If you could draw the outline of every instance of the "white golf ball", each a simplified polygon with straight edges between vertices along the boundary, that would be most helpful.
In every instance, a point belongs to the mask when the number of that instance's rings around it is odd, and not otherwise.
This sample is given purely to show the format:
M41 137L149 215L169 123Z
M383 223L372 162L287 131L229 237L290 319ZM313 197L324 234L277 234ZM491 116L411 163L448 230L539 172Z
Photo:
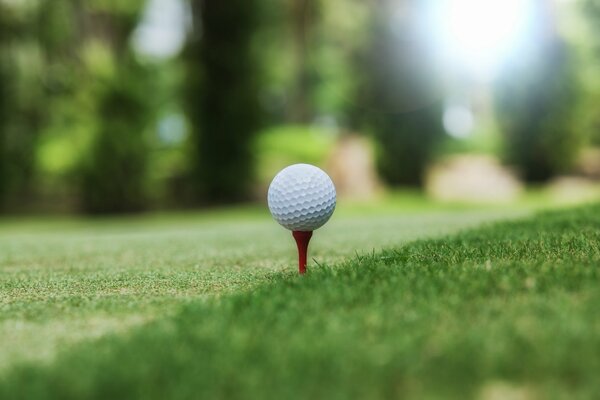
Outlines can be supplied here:
M277 174L270 185L268 192L268 205L271 213L278 223L291 231L313 231L324 225L329 219L333 213L336 205L336 192L333 182L325 172L314 166L306 164L296 164L285 168Z

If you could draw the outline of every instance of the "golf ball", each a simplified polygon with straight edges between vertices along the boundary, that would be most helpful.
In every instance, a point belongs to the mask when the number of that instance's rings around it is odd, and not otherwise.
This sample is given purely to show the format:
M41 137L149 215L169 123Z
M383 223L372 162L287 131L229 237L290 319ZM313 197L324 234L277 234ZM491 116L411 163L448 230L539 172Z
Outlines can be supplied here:
M333 213L336 205L336 192L333 182L325 172L314 166L307 164L296 164L285 168L277 174L270 185L268 192L268 205L271 213L277 222L286 228L293 231L312 231L324 225L329 219Z

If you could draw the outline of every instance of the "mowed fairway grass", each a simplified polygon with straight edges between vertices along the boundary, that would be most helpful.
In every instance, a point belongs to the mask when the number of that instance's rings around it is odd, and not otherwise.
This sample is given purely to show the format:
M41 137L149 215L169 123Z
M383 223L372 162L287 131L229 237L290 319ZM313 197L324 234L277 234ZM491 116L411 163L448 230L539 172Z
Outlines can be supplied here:
M498 212L464 210L404 213L382 212L342 213L314 237L313 261L306 276L296 276L291 238L261 214L241 212L237 215L158 217L153 219L19 224L0 229L0 323L1 335L0 398L266 398L270 399L305 398L526 398L594 398L600 389L600 206L585 206L476 227L483 222L526 214L522 211Z

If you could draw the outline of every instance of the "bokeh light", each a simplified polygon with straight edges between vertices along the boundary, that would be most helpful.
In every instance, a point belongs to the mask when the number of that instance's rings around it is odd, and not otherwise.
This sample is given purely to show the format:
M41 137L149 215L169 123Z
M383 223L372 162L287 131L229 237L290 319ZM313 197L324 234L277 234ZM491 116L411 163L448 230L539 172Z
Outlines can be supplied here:
M474 117L472 112L468 107L460 105L451 105L446 107L444 112L443 119L444 128L450 136L461 139L467 138L472 133L474 125Z
M493 78L498 68L506 59L518 43L526 37L531 13L531 1L525 0L483 1L479 0L447 0L435 3L434 10L436 35L444 60L454 67L471 74L475 79L488 80Z

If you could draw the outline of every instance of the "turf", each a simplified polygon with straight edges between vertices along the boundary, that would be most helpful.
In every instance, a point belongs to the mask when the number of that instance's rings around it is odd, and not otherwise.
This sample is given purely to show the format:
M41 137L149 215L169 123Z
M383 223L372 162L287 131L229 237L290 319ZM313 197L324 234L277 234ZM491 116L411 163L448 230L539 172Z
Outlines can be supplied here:
M126 334L131 328L177 313L182 305L225 294L249 290L296 268L293 242L289 234L275 223L263 208L250 207L197 213L169 214L95 220L39 217L25 220L5 220L0 223L0 361L0 374L21 362L50 363L56 354L81 341L95 340L107 334ZM351 256L419 238L443 234L491 220L524 215L522 210L496 211L424 208L417 202L400 201L377 208L342 205L328 226L316 233L311 248L311 255L318 263L334 263Z
M355 398L592 398L600 392L600 249L600 205L546 213L521 221L500 223L437 239L423 240L366 255L359 255L338 264L314 266L307 276L300 278L290 271L274 273L249 289L189 302L178 311L127 330L77 344L45 365L25 363L3 374L0 384L0 398L318 398L338 399Z

